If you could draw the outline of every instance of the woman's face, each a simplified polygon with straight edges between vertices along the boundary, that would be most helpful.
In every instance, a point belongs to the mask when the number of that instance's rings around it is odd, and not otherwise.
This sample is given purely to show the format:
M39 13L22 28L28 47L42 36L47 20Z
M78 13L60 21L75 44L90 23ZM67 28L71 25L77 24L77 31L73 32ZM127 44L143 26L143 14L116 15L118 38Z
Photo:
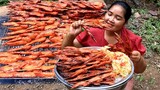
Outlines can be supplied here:
M125 20L124 15L125 15L125 11L123 7L119 5L115 5L113 6L109 9L105 15L105 20L107 29L106 27L107 32L108 31L112 31L117 32L121 30L125 24Z

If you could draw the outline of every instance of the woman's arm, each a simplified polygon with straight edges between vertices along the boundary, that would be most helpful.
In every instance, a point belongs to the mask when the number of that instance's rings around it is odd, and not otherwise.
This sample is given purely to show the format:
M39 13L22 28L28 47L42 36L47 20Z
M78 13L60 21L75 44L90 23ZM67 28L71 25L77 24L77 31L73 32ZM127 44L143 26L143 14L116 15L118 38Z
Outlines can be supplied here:
M143 73L145 70L147 65L145 60L144 57L140 54L141 53L137 51L133 51L131 56L130 57L134 64L134 68L135 68L134 72L137 73Z
M73 42L75 38L75 36L69 33L68 33L63 40L62 45L62 49L67 46L74 46Z
M67 46L73 46L78 47L82 47L82 45L77 41L79 40L75 39L75 35L73 35L69 33L65 36L65 37L62 43L62 49Z
M138 60L140 61L134 62L134 63L135 71L134 69L135 73L143 73L145 70L147 65L145 60L143 56L140 56L142 57Z

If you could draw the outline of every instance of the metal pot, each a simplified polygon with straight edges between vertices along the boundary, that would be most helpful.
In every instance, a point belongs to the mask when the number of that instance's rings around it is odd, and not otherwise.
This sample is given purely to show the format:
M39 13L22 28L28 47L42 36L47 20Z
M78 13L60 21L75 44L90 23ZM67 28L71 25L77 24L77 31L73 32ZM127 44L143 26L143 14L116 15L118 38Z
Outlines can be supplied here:
M103 85L99 86L85 87L80 87L75 89L78 90L120 90L124 89L124 88L129 80L133 77L134 70L134 66L132 61L130 60L131 65L132 69L129 75L125 78L121 80L118 80L119 79L121 78L117 78L117 81L116 80L115 84L111 85ZM57 69L57 66L55 66L55 70L54 68L55 74L58 80L68 87L70 90L72 85L67 82L59 73ZM98 47L94 47L94 48L99 49ZM91 48L93 48L92 46Z

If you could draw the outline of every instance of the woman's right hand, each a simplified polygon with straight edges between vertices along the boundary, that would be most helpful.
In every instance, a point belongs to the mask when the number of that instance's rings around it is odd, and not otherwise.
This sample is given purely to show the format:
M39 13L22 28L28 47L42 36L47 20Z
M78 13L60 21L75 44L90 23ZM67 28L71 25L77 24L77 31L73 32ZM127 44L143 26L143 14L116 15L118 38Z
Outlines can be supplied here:
M75 37L83 31L82 27L83 29L82 25L83 27L84 21L83 20L79 20L74 22L73 22L70 27L70 34L74 35Z
M67 46L71 46L82 47L82 45L77 41L75 40L77 39L75 39L78 34L79 34L84 30L82 28L84 21L80 20L78 21L76 21L71 24L69 33L67 34L63 40L62 45L61 49L62 47L62 49Z

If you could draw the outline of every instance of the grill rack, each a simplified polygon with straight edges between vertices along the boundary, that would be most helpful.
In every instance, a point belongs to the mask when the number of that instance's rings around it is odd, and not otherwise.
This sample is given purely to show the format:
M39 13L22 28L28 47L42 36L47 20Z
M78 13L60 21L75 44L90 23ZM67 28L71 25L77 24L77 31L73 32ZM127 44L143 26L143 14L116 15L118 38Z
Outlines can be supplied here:
M55 83L59 85L60 85L64 86L63 85L58 79L54 78L0 78L0 84L30 84L41 83L45 84L50 83ZM0 16L0 37L4 37L8 31L9 31L7 27L2 25L3 22L7 22L9 19L9 17L7 16ZM11 48L16 48L21 46L11 46L13 47L9 46L2 46L3 43L7 41L4 40L0 40L0 52L6 51ZM38 49L34 51L40 51L49 50L54 51L57 49L53 48L48 48L50 49ZM0 67L5 65L1 64L0 63ZM36 44L38 44L37 42Z

